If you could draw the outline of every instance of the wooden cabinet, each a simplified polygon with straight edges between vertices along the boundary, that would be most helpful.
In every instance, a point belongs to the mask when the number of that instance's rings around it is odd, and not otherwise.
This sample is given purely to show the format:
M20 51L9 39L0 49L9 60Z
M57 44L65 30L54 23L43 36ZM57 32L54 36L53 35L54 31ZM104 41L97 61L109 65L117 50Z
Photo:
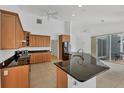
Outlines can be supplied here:
M0 10L0 49L13 49L22 47L22 41L24 38L24 32L19 19L18 14L15 13L2 10Z
M69 42L70 40L70 36L68 35L59 35L59 59L61 60L65 59L63 57L63 42Z
M24 31L24 40L27 42L23 42L22 46L24 47L29 46L29 42L30 32L26 31Z
M17 13L10 12L8 11L0 10L0 49L13 49L27 46L36 47L49 47L50 45L50 36L42 35L32 35L30 37L28 32L28 37L25 38L25 33L24 31L18 15ZM26 42L23 42L21 41L26 40Z
M2 49L11 49L15 48L15 19L16 19L14 15L8 14L6 14L2 13L1 16L2 17L1 21L2 27L1 26L2 35L1 33L2 37L2 43L1 46L2 44Z
M30 46L34 47L35 45L35 36L31 35L30 36L29 40L30 38Z
M22 42L23 39L24 41L24 32L20 24L20 22L17 16L16 19L16 36L15 34L16 40L16 48L18 48L23 47Z
M57 67L57 88L67 88L68 86L68 80L67 75L64 71Z
M62 42L70 41L70 35L60 35L60 37L62 40Z
M51 62L51 53L49 52L42 52L40 53L31 53L31 58L30 62L31 64L38 63Z
M1 11L0 13L0 49L2 49L2 28L1 30L2 27L1 22L2 24L1 19Z
M30 60L30 64L34 64L35 62L35 53L31 53L30 56L31 54Z
M30 43L30 46L33 47L49 47L50 45L50 36L40 35L30 35L30 41L29 39Z
M28 88L29 86L29 66L27 65L23 65L25 66L21 66L6 68L2 69L2 88Z

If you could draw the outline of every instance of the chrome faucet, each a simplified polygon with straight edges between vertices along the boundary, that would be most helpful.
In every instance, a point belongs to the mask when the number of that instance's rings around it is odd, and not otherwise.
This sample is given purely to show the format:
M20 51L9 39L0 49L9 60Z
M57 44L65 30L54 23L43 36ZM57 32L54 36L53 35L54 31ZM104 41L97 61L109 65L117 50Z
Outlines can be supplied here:
M79 50L76 52L80 53L81 51L83 57L83 49L78 49Z
M79 57L83 60L81 61L84 61L84 57L80 55L73 55L73 57Z
M77 53L82 53L82 55L78 55L78 54L71 56L74 57L79 57L83 60L81 61L84 61L83 53L83 49L78 49Z

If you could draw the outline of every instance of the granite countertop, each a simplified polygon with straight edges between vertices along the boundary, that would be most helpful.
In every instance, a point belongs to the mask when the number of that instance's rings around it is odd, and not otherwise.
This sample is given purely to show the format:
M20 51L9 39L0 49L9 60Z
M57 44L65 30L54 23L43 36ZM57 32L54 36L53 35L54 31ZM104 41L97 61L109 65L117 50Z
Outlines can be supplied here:
M100 62L96 62L96 59L88 54L84 53L83 52L83 56L84 60L78 56L72 56L69 61L58 62L54 63L55 65L71 76L77 80L81 82L84 82L95 76L100 73L109 69L109 67Z
M38 52L43 52L50 51L52 49L49 47L24 47L22 48L17 49L5 50L0 50L0 63L4 62L5 61L11 57L15 54L15 51L20 50L20 51L23 50L28 50L30 54L31 53Z
M16 62L14 56L11 57L2 63L0 63L0 69L11 67L19 66L28 65L30 64L30 55L25 55L27 56L20 56Z

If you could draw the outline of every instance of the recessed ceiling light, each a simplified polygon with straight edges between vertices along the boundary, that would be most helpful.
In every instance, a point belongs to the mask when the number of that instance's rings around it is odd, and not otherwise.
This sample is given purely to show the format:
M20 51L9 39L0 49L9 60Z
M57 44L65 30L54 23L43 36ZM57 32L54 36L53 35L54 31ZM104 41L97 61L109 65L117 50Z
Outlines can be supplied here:
M78 7L82 7L82 5L78 5Z
M73 14L72 14L73 17L77 15Z

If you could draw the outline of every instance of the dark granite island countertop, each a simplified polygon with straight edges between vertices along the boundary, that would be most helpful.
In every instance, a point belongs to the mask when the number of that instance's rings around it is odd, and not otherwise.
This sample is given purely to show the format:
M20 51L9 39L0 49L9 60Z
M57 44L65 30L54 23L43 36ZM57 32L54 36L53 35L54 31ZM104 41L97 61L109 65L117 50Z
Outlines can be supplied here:
M1 63L0 64L0 69L6 68L20 66L27 65L31 64L29 63L30 59L30 55L25 55L27 56L20 56L16 62L14 56L11 57L5 61Z
M70 58L70 61L60 62L53 63L55 64L55 65L71 76L77 80L81 82L84 82L92 78L100 73L109 69L109 67L100 62L96 62L96 59L88 54L83 54L83 56L84 60L80 60L79 58L73 57Z

